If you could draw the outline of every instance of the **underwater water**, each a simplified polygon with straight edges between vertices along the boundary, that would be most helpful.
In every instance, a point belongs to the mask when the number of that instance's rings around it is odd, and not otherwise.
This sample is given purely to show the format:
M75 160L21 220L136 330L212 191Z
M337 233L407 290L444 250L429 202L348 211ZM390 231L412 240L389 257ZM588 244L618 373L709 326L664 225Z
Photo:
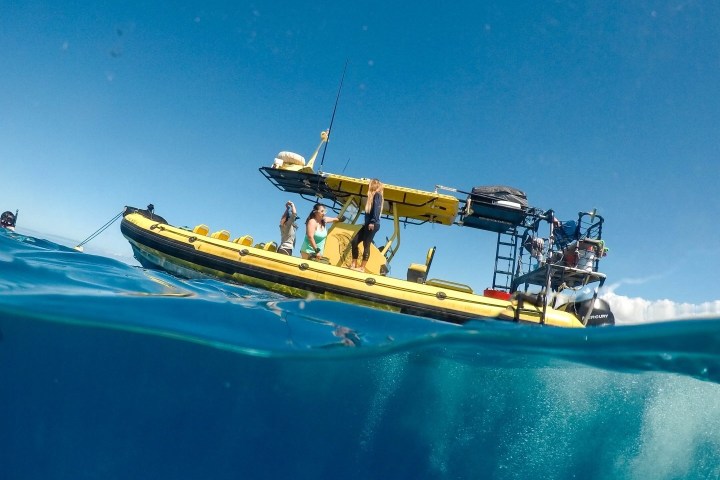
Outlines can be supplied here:
M98 256L82 254L42 239L0 231L0 477L4 479L304 479L337 478L517 479L534 478L633 479L720 478L720 318L575 331L479 320L460 326L328 301L289 299L267 292L208 279L186 281Z

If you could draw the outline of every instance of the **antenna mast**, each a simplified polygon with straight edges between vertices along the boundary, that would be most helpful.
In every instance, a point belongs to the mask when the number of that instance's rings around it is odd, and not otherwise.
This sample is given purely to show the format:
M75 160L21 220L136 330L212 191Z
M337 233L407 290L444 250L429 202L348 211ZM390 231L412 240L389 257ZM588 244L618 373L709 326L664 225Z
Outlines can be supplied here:
M341 91L343 84L348 62L347 58L343 71L335 103L329 127L327 133L327 141L324 147L320 166L319 171L322 171L322 167L324 162L325 155L330 137L332 127L340 96Z

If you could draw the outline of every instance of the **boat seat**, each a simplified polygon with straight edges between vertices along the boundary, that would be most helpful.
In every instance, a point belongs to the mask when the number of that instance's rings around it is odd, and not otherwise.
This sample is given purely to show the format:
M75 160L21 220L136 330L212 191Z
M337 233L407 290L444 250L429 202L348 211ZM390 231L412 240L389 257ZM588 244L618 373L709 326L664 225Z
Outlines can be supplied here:
M214 232L211 236L211 238L213 238L226 241L229 240L230 236L230 232L226 230L221 230Z
M244 235L233 240L233 242L244 246L251 246L253 243L253 237L249 235Z
M254 247L257 248L267 251L274 252L278 251L277 250L277 244L273 241L271 242L267 242L255 244Z
M204 236L207 236L209 232L209 228L208 226L204 224L200 224L200 225L195 226L192 231L196 234Z
M264 250L274 252L278 251L277 250L277 246L276 242L272 241L273 242L268 242L264 244L263 249Z
M421 283L425 283L435 253L436 247L434 246L427 251L426 260L425 264L416 264L414 263L409 266L407 273L407 280L412 282Z

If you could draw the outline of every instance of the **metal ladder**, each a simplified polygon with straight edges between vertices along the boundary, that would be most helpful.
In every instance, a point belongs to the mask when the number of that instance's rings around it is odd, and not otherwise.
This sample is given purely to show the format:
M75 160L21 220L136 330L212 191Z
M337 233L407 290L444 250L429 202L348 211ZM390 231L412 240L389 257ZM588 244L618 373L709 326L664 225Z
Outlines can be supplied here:
M513 227L503 232L499 232L496 248L495 262L492 286L494 290L510 291L512 281L515 276L515 271L518 246L518 240L517 227Z

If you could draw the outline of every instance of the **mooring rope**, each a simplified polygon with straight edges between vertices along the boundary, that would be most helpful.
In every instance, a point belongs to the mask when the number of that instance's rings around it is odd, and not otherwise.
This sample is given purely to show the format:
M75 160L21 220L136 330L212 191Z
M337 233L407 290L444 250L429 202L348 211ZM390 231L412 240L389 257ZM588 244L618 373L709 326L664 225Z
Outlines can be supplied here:
M96 237L109 227L118 219L124 214L124 210L115 216L100 228L84 240L74 247L76 250L82 248L82 246L90 241Z

